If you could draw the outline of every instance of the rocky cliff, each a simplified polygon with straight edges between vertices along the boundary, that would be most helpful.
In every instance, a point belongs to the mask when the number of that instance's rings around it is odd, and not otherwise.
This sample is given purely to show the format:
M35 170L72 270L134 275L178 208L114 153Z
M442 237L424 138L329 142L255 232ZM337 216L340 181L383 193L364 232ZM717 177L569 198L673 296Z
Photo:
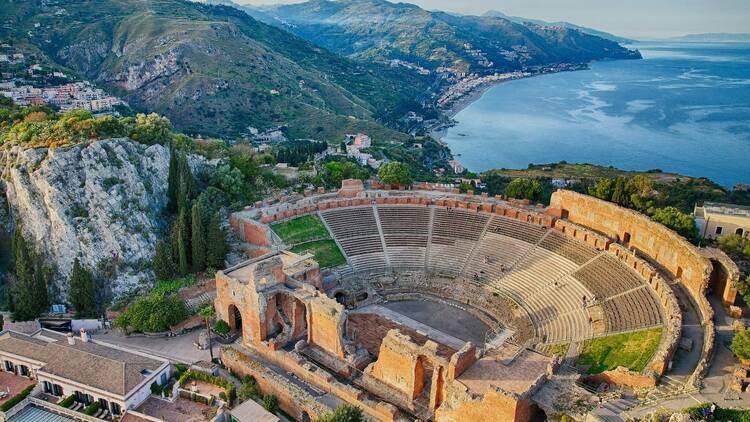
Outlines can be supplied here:
M165 224L163 213L165 206L170 152L166 147L159 145L147 146L124 139L112 139L57 149L24 149L17 147L0 152L0 169L5 185L5 194L12 218L20 220L28 239L33 240L38 250L59 272L56 282L59 291L65 292L67 280L75 258L79 257L83 264L99 275L107 279L114 295L119 296L138 287L141 282L150 280L152 276L147 266L152 256L159 229ZM66 300L63 293L57 300Z

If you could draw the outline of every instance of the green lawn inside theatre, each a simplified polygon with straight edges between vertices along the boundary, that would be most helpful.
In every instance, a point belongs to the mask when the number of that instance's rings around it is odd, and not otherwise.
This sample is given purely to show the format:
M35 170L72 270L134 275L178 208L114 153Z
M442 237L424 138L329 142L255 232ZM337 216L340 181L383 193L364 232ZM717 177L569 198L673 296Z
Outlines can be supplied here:
M332 240L319 240L298 245L292 248L291 252L298 254L312 253L314 256L321 268L334 268L346 263L346 259L340 250L337 244Z
M589 365L588 374L596 374L622 366L637 372L641 372L654 354L659 344L662 331L661 327L639 331L619 334L587 340L582 346L576 365Z
M288 245L295 245L316 239L329 238L330 236L327 229L324 224L317 215L307 215L284 222L271 225L271 229Z

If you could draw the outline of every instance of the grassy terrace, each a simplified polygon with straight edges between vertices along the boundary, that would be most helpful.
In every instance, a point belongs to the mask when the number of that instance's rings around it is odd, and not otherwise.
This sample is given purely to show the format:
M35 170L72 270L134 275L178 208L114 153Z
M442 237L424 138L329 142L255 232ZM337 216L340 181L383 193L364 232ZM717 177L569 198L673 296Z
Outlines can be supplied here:
M637 372L641 372L654 354L659 344L662 330L661 328L651 329L597 338L584 342L576 365L589 365L588 374L596 374L622 366Z
M271 225L272 230L288 245L296 245L316 239L327 238L331 238L325 226L318 216L314 215L307 215L284 222Z
M336 243L332 240L320 240L297 245L290 250L290 251L298 254L313 253L321 268L334 268L346 263L346 260Z

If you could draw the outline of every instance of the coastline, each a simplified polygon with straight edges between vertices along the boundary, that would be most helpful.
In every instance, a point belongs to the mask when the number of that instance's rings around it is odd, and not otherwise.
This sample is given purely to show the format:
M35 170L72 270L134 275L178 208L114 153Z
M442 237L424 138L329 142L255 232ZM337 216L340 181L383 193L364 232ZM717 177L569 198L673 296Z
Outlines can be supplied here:
M427 133L435 140L442 145L448 147L444 139L447 133L448 129L456 125L455 116L475 102L482 98L487 91L494 87L508 82L526 79L544 75L585 70L590 70L590 64L586 64L585 66L577 68L568 68L550 71L543 71L516 78L487 82L477 86L454 102L448 107L441 112L446 121L429 129Z

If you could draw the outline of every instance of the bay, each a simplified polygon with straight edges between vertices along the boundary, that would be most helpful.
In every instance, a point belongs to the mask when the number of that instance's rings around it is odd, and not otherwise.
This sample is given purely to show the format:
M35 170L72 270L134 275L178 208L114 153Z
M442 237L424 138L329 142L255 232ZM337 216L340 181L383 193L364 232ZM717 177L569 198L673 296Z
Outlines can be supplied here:
M595 62L589 70L551 74L503 83L491 87L477 100L455 115L457 124L446 132L443 139L468 169L477 172L495 168L524 168L528 165L563 161L598 164L630 170L658 169L698 177L706 177L727 187L740 183L750 183L750 44L732 44L660 43L655 42L630 45L643 53L644 60Z

